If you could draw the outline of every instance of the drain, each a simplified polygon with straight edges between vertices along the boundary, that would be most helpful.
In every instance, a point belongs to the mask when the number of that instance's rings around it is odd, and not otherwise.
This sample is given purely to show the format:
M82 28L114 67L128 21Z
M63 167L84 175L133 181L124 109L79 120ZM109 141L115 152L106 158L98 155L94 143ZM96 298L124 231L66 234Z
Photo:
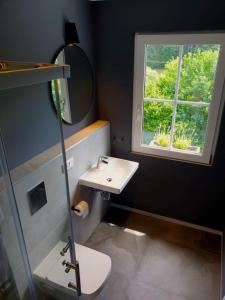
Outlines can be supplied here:
M107 181L110 182L112 181L112 178L107 178Z

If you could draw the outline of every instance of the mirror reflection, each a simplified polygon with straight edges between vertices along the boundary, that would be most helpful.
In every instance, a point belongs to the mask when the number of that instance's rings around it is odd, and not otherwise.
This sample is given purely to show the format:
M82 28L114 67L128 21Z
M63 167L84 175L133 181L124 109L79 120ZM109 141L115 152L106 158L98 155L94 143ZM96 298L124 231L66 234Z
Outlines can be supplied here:
M59 94L60 102L61 116L64 121L69 124L75 124L81 121L85 116L88 112L92 101L93 95L93 74L92 70L91 65L85 52L79 47L75 45L67 45L59 52L55 61L56 64L69 64L70 68L71 76L67 79L63 79L53 80L51 83L52 94L54 105L56 105L56 95Z

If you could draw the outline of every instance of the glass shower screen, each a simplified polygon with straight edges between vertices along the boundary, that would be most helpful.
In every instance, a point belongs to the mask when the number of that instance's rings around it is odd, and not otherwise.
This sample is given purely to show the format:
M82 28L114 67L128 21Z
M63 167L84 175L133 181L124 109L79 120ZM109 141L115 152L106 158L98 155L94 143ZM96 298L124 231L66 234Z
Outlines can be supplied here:
M67 252L65 258L72 263L76 261L74 245L73 226L70 211L70 206L67 173L65 169L65 153L61 143L62 135L62 125L55 115L51 103L48 99L48 84L39 84L32 86L13 89L0 92L0 128L1 132L0 147L0 264L0 300L35 299L42 300L48 295L55 296L53 289L48 288L47 284L43 287L42 282L50 270L45 270L46 274L42 274L40 266L48 255L52 255L56 257L55 263L60 263L60 271L59 278L66 276L65 269L61 262L60 250ZM72 298L77 299L75 274L74 270L70 270L73 285L68 290ZM70 247L66 247L69 238L71 242Z

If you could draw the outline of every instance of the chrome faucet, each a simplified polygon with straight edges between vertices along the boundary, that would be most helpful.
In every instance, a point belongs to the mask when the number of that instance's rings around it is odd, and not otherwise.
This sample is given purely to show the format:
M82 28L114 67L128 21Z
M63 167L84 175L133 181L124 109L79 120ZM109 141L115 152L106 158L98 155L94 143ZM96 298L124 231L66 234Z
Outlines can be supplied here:
M109 158L106 156L99 156L97 164L97 170L100 166L101 161L102 162L106 164L108 164L108 161L105 160Z

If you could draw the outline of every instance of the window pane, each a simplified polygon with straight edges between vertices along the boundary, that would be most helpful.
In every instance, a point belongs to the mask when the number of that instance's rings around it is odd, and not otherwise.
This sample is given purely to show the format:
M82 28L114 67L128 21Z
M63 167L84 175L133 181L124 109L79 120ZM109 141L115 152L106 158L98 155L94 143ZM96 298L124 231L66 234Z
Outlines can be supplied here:
M195 154L201 154L204 146L205 140L206 129L208 117L208 107L202 107L182 104L178 104L177 108L175 128L175 132L173 142L173 148L176 150L186 151Z
M178 96L179 100L184 100L202 102L209 102L211 101L216 69L219 53L220 46L212 44L213 45L207 45L204 44L200 45L184 45L184 49L182 63L180 79L180 84Z
M64 99L62 91L62 86L63 80L65 81L65 79L64 79L62 80L58 79L54 80L52 80L51 83L52 92L53 100L55 107L57 107L56 92L58 89L58 93L60 105L60 107L61 116L64 120L65 106Z
M173 103L161 102L157 102L154 101L150 102L144 102L144 111L143 132L142 143L146 145L153 147L159 147L165 149L169 147L170 141L170 130L172 121L172 117L174 105Z
M144 91L145 98L168 99L174 99L178 65L179 47L178 45L146 45L145 80L145 93Z

